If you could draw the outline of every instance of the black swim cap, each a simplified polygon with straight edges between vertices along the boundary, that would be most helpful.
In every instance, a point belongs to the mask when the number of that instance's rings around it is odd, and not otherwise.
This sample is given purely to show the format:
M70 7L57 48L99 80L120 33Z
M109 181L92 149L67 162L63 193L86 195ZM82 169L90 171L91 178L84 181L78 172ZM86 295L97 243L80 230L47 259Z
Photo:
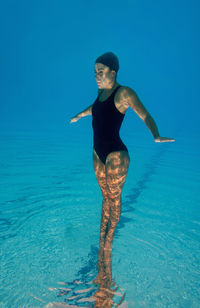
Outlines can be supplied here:
M100 63L105 65L109 67L110 69L115 71L118 72L119 68L119 61L117 57L114 53L110 52L107 52L97 58L95 62L96 63Z

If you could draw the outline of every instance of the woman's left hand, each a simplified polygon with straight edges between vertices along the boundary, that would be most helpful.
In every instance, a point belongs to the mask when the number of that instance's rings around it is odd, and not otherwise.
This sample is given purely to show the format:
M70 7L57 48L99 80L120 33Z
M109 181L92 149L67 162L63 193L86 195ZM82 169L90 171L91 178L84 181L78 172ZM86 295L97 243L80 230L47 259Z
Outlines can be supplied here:
M154 139L156 143L157 142L173 142L176 140L172 138L162 137L158 137Z

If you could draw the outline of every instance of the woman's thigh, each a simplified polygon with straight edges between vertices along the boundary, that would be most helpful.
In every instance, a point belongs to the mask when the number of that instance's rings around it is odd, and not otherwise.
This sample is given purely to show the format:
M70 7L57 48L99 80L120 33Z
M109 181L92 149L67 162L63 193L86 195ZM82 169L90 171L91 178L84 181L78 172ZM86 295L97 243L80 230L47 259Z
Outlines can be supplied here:
M99 185L101 189L102 193L105 199L106 196L107 198L107 188L106 179L105 170L105 166L101 161L98 156L95 150L93 150L93 165L96 177Z
M130 161L129 155L127 151L119 151L115 152L111 152L107 157L105 167L106 183L107 191L108 191L111 198L114 199L120 197L121 195L122 190L127 174Z

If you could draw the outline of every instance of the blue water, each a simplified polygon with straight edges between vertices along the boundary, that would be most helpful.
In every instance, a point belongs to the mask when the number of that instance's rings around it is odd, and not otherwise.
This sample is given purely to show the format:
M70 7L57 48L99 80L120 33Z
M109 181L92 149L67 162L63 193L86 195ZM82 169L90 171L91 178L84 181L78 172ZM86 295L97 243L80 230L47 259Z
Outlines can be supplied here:
M92 143L86 146L83 140L86 132L81 132L75 143L66 132L48 132L32 133L23 131L16 133L0 133L1 151L0 222L1 248L0 252L1 266L0 290L1 307L92 307L92 302L89 301L97 288L92 282L97 272L97 261L101 208L101 193L95 177L92 165ZM119 288L113 299L116 305L125 292L126 296L120 307L178 307L187 307L196 308L200 305L199 284L200 259L199 261L200 245L199 179L200 171L199 161L200 149L199 139L179 135L174 144L155 144L149 136L139 133L130 133L128 145L131 159L129 171L123 192L122 214L115 235L112 256L112 276Z
M141 1L123 0L83 0L70 1L38 0L8 0L0 2L0 186L0 308L45 307L94 307L93 296L99 287L92 283L97 274L97 264L102 198L92 165L92 141L91 118L87 117L72 125L68 124L70 118L94 102L98 91L94 76L94 65L96 58L105 52L112 51L118 56L120 65L117 79L119 84L131 87L155 120L161 136L175 138L176 143L155 144L150 133L138 116L129 107L121 131L122 139L129 149L131 162L123 192L122 214L115 233L112 255L112 277L118 287L113 299L116 308L122 299L121 308L199 308L200 254L200 183L200 141L199 108L200 94L199 87L200 55L200 3L196 0Z

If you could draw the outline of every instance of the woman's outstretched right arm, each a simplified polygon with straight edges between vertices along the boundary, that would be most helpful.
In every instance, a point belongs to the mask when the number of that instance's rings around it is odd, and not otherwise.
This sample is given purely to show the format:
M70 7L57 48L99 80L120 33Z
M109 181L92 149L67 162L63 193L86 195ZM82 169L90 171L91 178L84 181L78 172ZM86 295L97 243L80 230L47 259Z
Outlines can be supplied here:
M70 123L76 122L77 121L81 118L92 114L92 108L93 104L91 105L81 112L79 113L75 116L71 118Z

